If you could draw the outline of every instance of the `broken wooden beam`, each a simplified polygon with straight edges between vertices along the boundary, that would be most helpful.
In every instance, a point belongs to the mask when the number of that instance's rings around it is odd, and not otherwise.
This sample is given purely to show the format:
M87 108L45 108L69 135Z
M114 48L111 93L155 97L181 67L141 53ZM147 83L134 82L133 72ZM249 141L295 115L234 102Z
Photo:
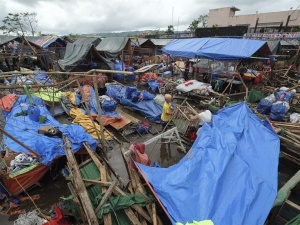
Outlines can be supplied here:
M70 168L70 170L73 174L75 187L86 215L87 217L88 223L92 225L98 225L98 220L96 215L91 201L89 197L84 183L82 179L80 171L73 152L71 148L70 142L66 136L62 136L65 144L65 150L66 156L68 160L68 164Z
M106 202L109 198L112 193L114 188L116 187L118 183L116 179L109 187L107 191L105 193L100 202L98 206L96 207L95 212L98 213L98 212L101 208Z

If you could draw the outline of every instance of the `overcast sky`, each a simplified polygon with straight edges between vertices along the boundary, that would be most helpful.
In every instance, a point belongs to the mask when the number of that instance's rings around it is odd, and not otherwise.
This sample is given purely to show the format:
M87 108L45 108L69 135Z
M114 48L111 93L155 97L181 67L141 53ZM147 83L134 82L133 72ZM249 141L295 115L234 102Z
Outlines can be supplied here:
M200 15L207 14L210 9L234 6L241 10L235 15L252 14L258 12L285 11L291 8L295 9L300 5L300 0L279 0L275 1L265 0L0 0L0 22L8 13L29 12L36 12L38 20L38 31L47 34L56 34L61 35L73 33L73 34L126 31L138 30L155 29L166 30L167 26L172 24L172 10L173 12L173 23L175 30L186 30L189 24Z

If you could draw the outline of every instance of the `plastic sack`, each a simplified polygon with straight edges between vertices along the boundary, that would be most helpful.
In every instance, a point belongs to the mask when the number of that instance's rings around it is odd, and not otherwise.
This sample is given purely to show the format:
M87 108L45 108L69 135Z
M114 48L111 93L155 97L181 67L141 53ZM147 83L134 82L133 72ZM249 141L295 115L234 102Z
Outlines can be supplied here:
M108 112L115 111L116 109L116 105L114 101L112 100L106 100L102 101L102 108L103 110Z
M274 103L271 108L271 111L270 116L271 120L278 121L280 121L284 119L285 114L288 110L288 108L287 104L284 103L286 102L279 101L275 103Z
M300 115L297 113L292 113L290 116L290 122L293 123L298 123L299 121Z
M170 77L172 75L171 71L167 71L163 72L162 78L163 77Z
M276 98L274 94L272 94L268 96L264 99L266 99L272 103L274 103L276 100Z
M147 91L148 90L144 90L142 91L143 97L143 99L146 100L150 100L154 99L155 96Z
M132 98L132 93L136 92L137 90L137 88L135 87L128 87L130 86L126 87L125 94L125 98L130 99Z
M291 93L283 91L279 91L276 95L276 101L282 101L287 102L291 99L292 95Z
M272 102L270 101L266 98L265 98L261 100L258 105L256 110L260 113L262 114L266 114L270 113L272 106Z
M122 81L123 79L123 74L115 74L114 73L113 78L119 81Z
M148 133L149 129L149 126L138 125L137 124L136 129L140 134L144 134Z

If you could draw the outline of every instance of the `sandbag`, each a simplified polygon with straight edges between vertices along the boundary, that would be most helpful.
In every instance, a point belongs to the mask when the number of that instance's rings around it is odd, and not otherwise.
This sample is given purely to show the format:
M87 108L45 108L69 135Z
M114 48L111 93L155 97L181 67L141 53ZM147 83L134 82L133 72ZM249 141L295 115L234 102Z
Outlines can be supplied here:
M116 105L114 101L112 100L106 100L102 101L102 108L103 110L108 112L115 111L116 109Z
M257 111L262 114L266 114L270 113L272 105L276 100L275 96L276 95L272 94L270 95L265 98L261 99L257 107Z
M272 105L271 110L270 116L271 120L278 121L280 121L284 119L285 113L286 113L288 109L286 105L286 104L283 103L285 102L277 102Z
M287 102L291 99L292 95L291 93L283 91L279 91L278 93L277 91L276 97L276 101L283 101Z
M265 98L263 99L259 102L259 103L257 107L257 111L262 114L266 114L270 113L272 106L272 102L271 102Z

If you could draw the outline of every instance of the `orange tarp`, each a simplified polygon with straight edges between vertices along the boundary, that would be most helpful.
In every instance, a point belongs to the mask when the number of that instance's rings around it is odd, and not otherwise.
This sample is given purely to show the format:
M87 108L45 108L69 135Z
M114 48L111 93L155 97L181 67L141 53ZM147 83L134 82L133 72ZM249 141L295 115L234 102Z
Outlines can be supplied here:
M0 108L5 111L10 112L13 105L16 101L18 98L19 97L15 94L9 94L0 99Z
M46 166L42 164L39 164L38 166L27 172L23 174L17 176L13 178L7 178L5 177L2 179L3 183L10 193L15 196L24 191L23 188L26 189L38 183L42 177L46 174L50 167Z

